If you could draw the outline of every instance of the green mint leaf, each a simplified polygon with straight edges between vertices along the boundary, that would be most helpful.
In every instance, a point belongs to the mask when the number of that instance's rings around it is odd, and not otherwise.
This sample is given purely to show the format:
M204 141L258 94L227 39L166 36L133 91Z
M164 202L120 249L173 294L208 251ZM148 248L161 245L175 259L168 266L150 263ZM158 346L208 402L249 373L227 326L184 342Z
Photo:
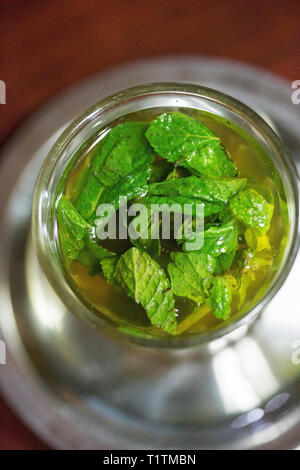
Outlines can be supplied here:
M59 236L63 253L68 260L73 261L77 260L86 267L91 268L95 268L100 260L106 257L112 256L115 254L96 244L93 233L93 229L77 211L69 200L64 196L62 196L59 201L57 207L57 219L59 227Z
M122 289L126 293L131 297L145 309L151 324L160 328L170 334L176 334L176 320L173 294L170 289L169 281L163 269L146 252L145 253L134 247L124 253L118 261L113 279Z
M204 217L209 216L213 214L216 214L224 210L225 205L221 203L205 201L201 201L198 199L193 199L188 197L180 196L158 196L154 195L152 196L147 196L141 199L140 202L145 204L147 207L151 207L152 204L156 204L160 205L165 204L164 211L173 211L172 205L176 204L178 207L174 207L174 212L180 213L188 215L197 215L196 210L196 205L203 207L204 211ZM184 207L186 203L192 206L190 207Z
M129 199L139 197L145 194L147 187L147 182L151 174L151 164L154 157L154 153L147 140L144 135L147 128L146 124L138 122L129 122L119 125L110 130L106 136L100 141L91 160L87 176L81 187L81 193L76 202L76 208L79 212L88 222L93 223L96 217L95 211L100 204L113 204L116 210L118 208L119 198L124 195Z
M80 251L83 247L84 245L83 241L78 241L66 230L61 229L59 234L59 238L63 254L65 257L67 262L71 261L76 260Z
M204 244L200 252L209 254L214 257L217 257L223 254L227 254L233 251L235 252L237 248L238 240L238 230L237 223L233 219L228 223L218 227L213 226L204 231ZM182 248L185 250L185 243Z
M215 276L214 278L212 287L209 292L209 297L207 300L208 305L209 305L218 319L225 320L229 318L231 312L232 292L232 285L231 280L229 276L224 275L222 276Z
M147 191L147 180L150 176L150 168L138 168L133 174L126 177L119 181L119 183L111 187L105 188L101 194L99 199L98 204L104 204L108 203L113 205L117 211L119 205L119 200L121 196L126 196L128 200L132 199L137 198L144 195Z
M213 180L205 178L200 178L196 176L191 176L183 178L179 178L169 181L150 184L148 190L148 195L164 195L173 197L178 196L189 197L206 201L214 202L227 203L229 199L236 195L245 186L247 179L237 179L239 178L224 180Z
M199 305L205 300L205 287L208 282L208 285L216 268L216 262L214 258L207 254L196 252L183 253L179 252L173 252L170 259L174 262L169 263L168 270L171 281L172 292L177 296L190 298Z
M84 247L79 253L76 260L78 262L90 270L90 275L97 274L100 270L99 261L106 259L110 259L110 258L115 256L115 253L109 251L100 245L98 245L94 239L90 236L84 240Z
M119 257L115 256L112 257L103 259L100 263L101 265L104 276L109 283L113 284L114 282L114 278L118 261L119 261Z
M145 132L148 125L144 123L131 121L118 125L110 130L108 134L104 137L100 143L96 153L92 160L92 171L101 184L106 187L116 185L125 178L133 175L139 169L143 168L147 174L147 177L150 177L150 168L154 157L154 153L145 137Z
M76 259L76 261L82 265L83 266L89 269L89 275L91 276L96 274L100 272L100 269L99 262L89 250L85 248L83 248L79 253Z
M91 218L95 211L98 206L100 196L104 188L99 182L95 176L89 171L84 185L75 205L76 209L85 220L90 221Z
M169 282L163 270L147 253L141 251L136 248L131 248L119 258L117 257L108 258L101 261L101 266L105 277L109 283L113 284L143 306L144 307L152 325L156 326L171 334L175 334L176 330L176 323L173 294L170 290Z
M198 251L201 253L206 253L212 256L216 259L216 268L215 273L220 274L229 270L232 265L238 245L238 226L236 221L232 218L225 224L221 225L212 225L203 232L203 239L204 243L202 248ZM183 243L183 251L189 251L187 248L186 242ZM187 242L191 243L196 239L192 238Z
M96 243L96 238L93 234L93 230L91 227L91 235L85 241L85 245L86 249L90 251L90 252L94 257L97 262L100 260L114 256L115 256L115 253L108 250L100 245Z
M270 204L258 193L251 189L249 189L241 192L230 201L230 207L233 214L237 219L249 227L258 229L262 233L266 232L269 228L273 213L274 206Z
M221 274L230 269L233 263L235 257L236 251L236 249L232 250L234 251L229 252L219 255L216 259L217 265L216 272L217 274Z
M151 123L146 133L147 138L154 149L158 154L170 162L176 162L181 165L202 176L215 179L235 176L237 172L235 164L229 157L219 138L211 132L209 128L199 121L180 112L169 112L161 115Z
M250 270L251 271L241 273L240 279L239 296L239 303L238 308L241 308L245 301L249 285L253 282L254 282L256 277L255 273Z
M59 229L59 234L62 250L67 259L74 260L77 258L78 254L84 247L84 238L89 235L90 227L75 209L71 202L64 196L62 196L58 203L56 212Z

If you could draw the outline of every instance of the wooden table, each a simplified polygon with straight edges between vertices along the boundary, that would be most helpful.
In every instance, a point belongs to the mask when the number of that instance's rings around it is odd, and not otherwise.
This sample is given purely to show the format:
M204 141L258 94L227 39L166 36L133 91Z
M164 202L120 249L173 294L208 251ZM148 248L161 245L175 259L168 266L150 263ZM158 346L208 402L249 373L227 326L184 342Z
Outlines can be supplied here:
M164 54L205 54L230 57L265 67L292 81L300 78L300 0L206 0L88 0L1 0L0 5L1 22L0 79L5 81L7 89L7 105L0 105L0 145L8 138L25 117L43 102L64 88L96 72L129 60ZM0 400L0 449L41 449L45 447L15 416Z

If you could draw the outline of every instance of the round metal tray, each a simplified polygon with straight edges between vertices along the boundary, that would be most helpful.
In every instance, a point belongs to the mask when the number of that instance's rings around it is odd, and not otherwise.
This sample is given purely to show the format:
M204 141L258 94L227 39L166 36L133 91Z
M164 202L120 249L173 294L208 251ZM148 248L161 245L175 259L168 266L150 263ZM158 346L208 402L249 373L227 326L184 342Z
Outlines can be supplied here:
M216 342L204 350L196 349L169 354L124 346L101 336L66 311L43 276L31 248L29 232L32 191L40 167L49 149L64 126L87 107L107 95L133 85L155 81L178 81L193 82L223 91L239 99L269 117L284 140L298 165L300 161L300 106L292 105L290 85L265 71L236 62L196 57L166 57L122 66L92 78L66 91L32 115L11 138L3 151L0 178L1 245L0 250L0 312L1 336L7 345L7 365L0 365L0 385L7 400L25 422L52 447L66 449L213 448L295 448L300 442L300 365L295 364L296 348L300 341L300 310L299 295L300 261L299 256L285 284L261 317L250 330Z

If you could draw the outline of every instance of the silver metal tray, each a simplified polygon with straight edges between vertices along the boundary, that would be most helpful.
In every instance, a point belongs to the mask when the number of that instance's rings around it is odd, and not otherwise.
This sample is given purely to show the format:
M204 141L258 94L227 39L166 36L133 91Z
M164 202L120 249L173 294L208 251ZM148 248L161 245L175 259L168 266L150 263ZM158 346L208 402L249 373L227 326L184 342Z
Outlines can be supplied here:
M263 448L296 448L300 442L300 365L294 360L300 341L300 304L299 300L300 260L299 256L283 288L252 328L225 340L219 340L206 349L195 349L171 354L124 346L99 335L66 311L43 276L31 247L29 234L32 191L37 174L48 150L66 124L90 105L114 91L138 84L156 81L181 81L197 83L224 91L269 116L289 148L296 162L300 166L300 106L292 105L290 85L265 71L236 62L197 57L165 57L122 66L96 76L66 91L51 102L47 103L23 124L6 145L1 158L0 189L1 240L0 253L0 336L7 345L7 365L0 365L0 385L5 398L28 425L52 447L66 449L104 449Z

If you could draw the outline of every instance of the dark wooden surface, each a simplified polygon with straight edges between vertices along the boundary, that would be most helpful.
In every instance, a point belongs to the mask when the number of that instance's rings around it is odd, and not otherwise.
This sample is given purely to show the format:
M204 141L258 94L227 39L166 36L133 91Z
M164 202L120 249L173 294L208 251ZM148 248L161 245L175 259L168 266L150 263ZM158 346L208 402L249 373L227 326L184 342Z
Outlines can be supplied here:
M0 0L0 79L7 83L7 105L0 105L0 145L8 138L23 119L43 102L64 88L96 72L129 60L157 55L174 53L203 54L235 58L264 67L292 81L300 78L300 0L294 0L99 0ZM14 415L0 400L0 449L40 449L45 447Z

